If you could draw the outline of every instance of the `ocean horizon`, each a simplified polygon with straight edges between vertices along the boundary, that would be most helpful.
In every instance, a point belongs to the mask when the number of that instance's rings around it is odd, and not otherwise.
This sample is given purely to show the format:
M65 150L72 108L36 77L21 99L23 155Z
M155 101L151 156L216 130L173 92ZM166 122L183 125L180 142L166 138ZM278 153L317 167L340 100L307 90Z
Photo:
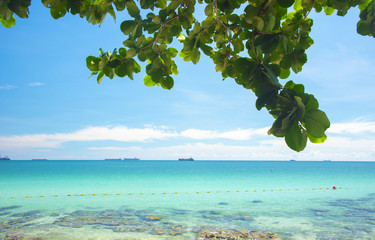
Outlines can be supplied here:
M273 232L283 239L375 239L375 162L301 161L214 161L210 160L202 161L145 160L137 161L65 160L32 161L28 160L0 161L0 239L15 236L27 238L58 239L195 239L203 232L227 231L230 233L255 231L261 233Z

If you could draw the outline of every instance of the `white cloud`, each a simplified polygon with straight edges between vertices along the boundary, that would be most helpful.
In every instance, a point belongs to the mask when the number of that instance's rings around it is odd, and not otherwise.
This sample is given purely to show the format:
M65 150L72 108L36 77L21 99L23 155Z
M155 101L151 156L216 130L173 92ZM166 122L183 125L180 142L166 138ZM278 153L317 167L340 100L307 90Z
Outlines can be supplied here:
M288 160L292 159L301 160L323 160L346 161L375 161L375 139L370 141L364 140L354 140L347 138L330 137L324 144L316 144L308 143L307 147L303 152L297 153L287 147L283 139L276 139L258 142L257 146L241 145L232 145L221 143L209 144L201 142L161 147L115 148L108 147L102 148L90 148L94 150L105 152L105 154L135 156L145 160L176 160L181 157L192 157L197 160Z
M98 140L102 141L109 140L125 142L144 142L156 139L163 139L175 136L177 136L177 133L171 131L167 131L165 128L161 129L149 127L130 129L124 126L117 126L113 127L88 127L78 131L70 133L42 134L38 134L15 136L0 137L0 146L4 149L31 148L58 148L63 142L78 141L93 141Z
M313 144L309 142L305 150L299 153L295 152L288 148L283 139L267 136L267 128L253 129L239 129L227 131L216 131L200 129L189 129L181 131L173 131L166 127L145 126L144 128L128 128L124 126L104 126L88 127L71 133L39 134L12 136L0 136L1 151L12 151L16 152L29 151L37 151L41 149L49 149L57 151L63 143L78 141L82 142L101 141L88 148L74 150L86 154L93 154L89 158L99 159L104 156L137 156L143 159L158 159L165 160L176 159L180 157L193 157L200 160L287 160L291 159L302 160L323 160L328 159L346 161L354 160L369 161L375 161L375 122L357 120L352 122L340 123L334 123L328 131L328 138L324 144ZM108 140L116 141L116 145L112 145ZM76 155L72 158L83 158ZM136 145L139 143L146 143L148 144Z
M9 85L7 84L5 85L0 85L0 90L8 90L12 89L17 88L17 87L13 85Z
M33 87L34 86L41 86L45 85L45 83L37 82L32 82L34 83L31 83L28 85Z
M375 133L375 122L374 122L354 121L352 122L338 123L332 124L332 125L327 131L328 133L343 134L358 134Z
M267 134L267 130L266 128L263 128L259 129L240 129L222 132L206 130L194 129L189 129L181 132L181 136L189 138L198 140L209 139L218 139L239 140L247 140L251 139L251 137L256 135L261 136L266 136Z

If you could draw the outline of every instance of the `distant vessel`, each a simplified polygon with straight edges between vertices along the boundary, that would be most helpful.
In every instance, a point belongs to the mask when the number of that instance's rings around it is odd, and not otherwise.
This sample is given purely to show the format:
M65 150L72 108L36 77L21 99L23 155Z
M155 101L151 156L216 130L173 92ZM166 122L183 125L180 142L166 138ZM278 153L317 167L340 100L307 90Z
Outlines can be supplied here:
M103 160L108 161L122 161L122 159L120 158L106 158Z
M323 160L323 162L331 162L333 160Z
M182 161L194 161L194 159L192 158L180 158L177 160Z
M1 154L0 156L0 160L12 160L7 156L1 157Z
M48 161L48 159L32 159L32 161Z
M124 161L139 161L140 159L135 157L133 158L123 158Z
M290 160L291 162L295 162L297 160L292 160L294 159Z

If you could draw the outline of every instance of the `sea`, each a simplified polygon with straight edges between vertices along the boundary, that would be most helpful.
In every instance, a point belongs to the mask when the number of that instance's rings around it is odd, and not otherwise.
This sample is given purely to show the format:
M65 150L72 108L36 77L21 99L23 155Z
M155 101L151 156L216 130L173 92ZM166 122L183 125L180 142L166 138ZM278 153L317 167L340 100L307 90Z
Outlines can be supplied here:
M297 161L127 161L13 161L0 161L0 239L177 239L198 239L201 233L218 231L239 232L276 233L283 239L375 239L375 162Z

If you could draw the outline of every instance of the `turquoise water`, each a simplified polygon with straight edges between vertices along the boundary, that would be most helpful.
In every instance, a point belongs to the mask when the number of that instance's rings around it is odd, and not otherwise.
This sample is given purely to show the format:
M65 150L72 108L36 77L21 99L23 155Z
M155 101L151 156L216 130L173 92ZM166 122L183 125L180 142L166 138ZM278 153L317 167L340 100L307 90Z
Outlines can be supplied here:
M200 161L188 162L166 161L112 162L98 161L0 161L0 240L16 233L26 238L57 239L196 239L197 233L202 230L227 230L240 229L248 231L274 232L284 239L375 239L375 162L325 162L223 161Z

